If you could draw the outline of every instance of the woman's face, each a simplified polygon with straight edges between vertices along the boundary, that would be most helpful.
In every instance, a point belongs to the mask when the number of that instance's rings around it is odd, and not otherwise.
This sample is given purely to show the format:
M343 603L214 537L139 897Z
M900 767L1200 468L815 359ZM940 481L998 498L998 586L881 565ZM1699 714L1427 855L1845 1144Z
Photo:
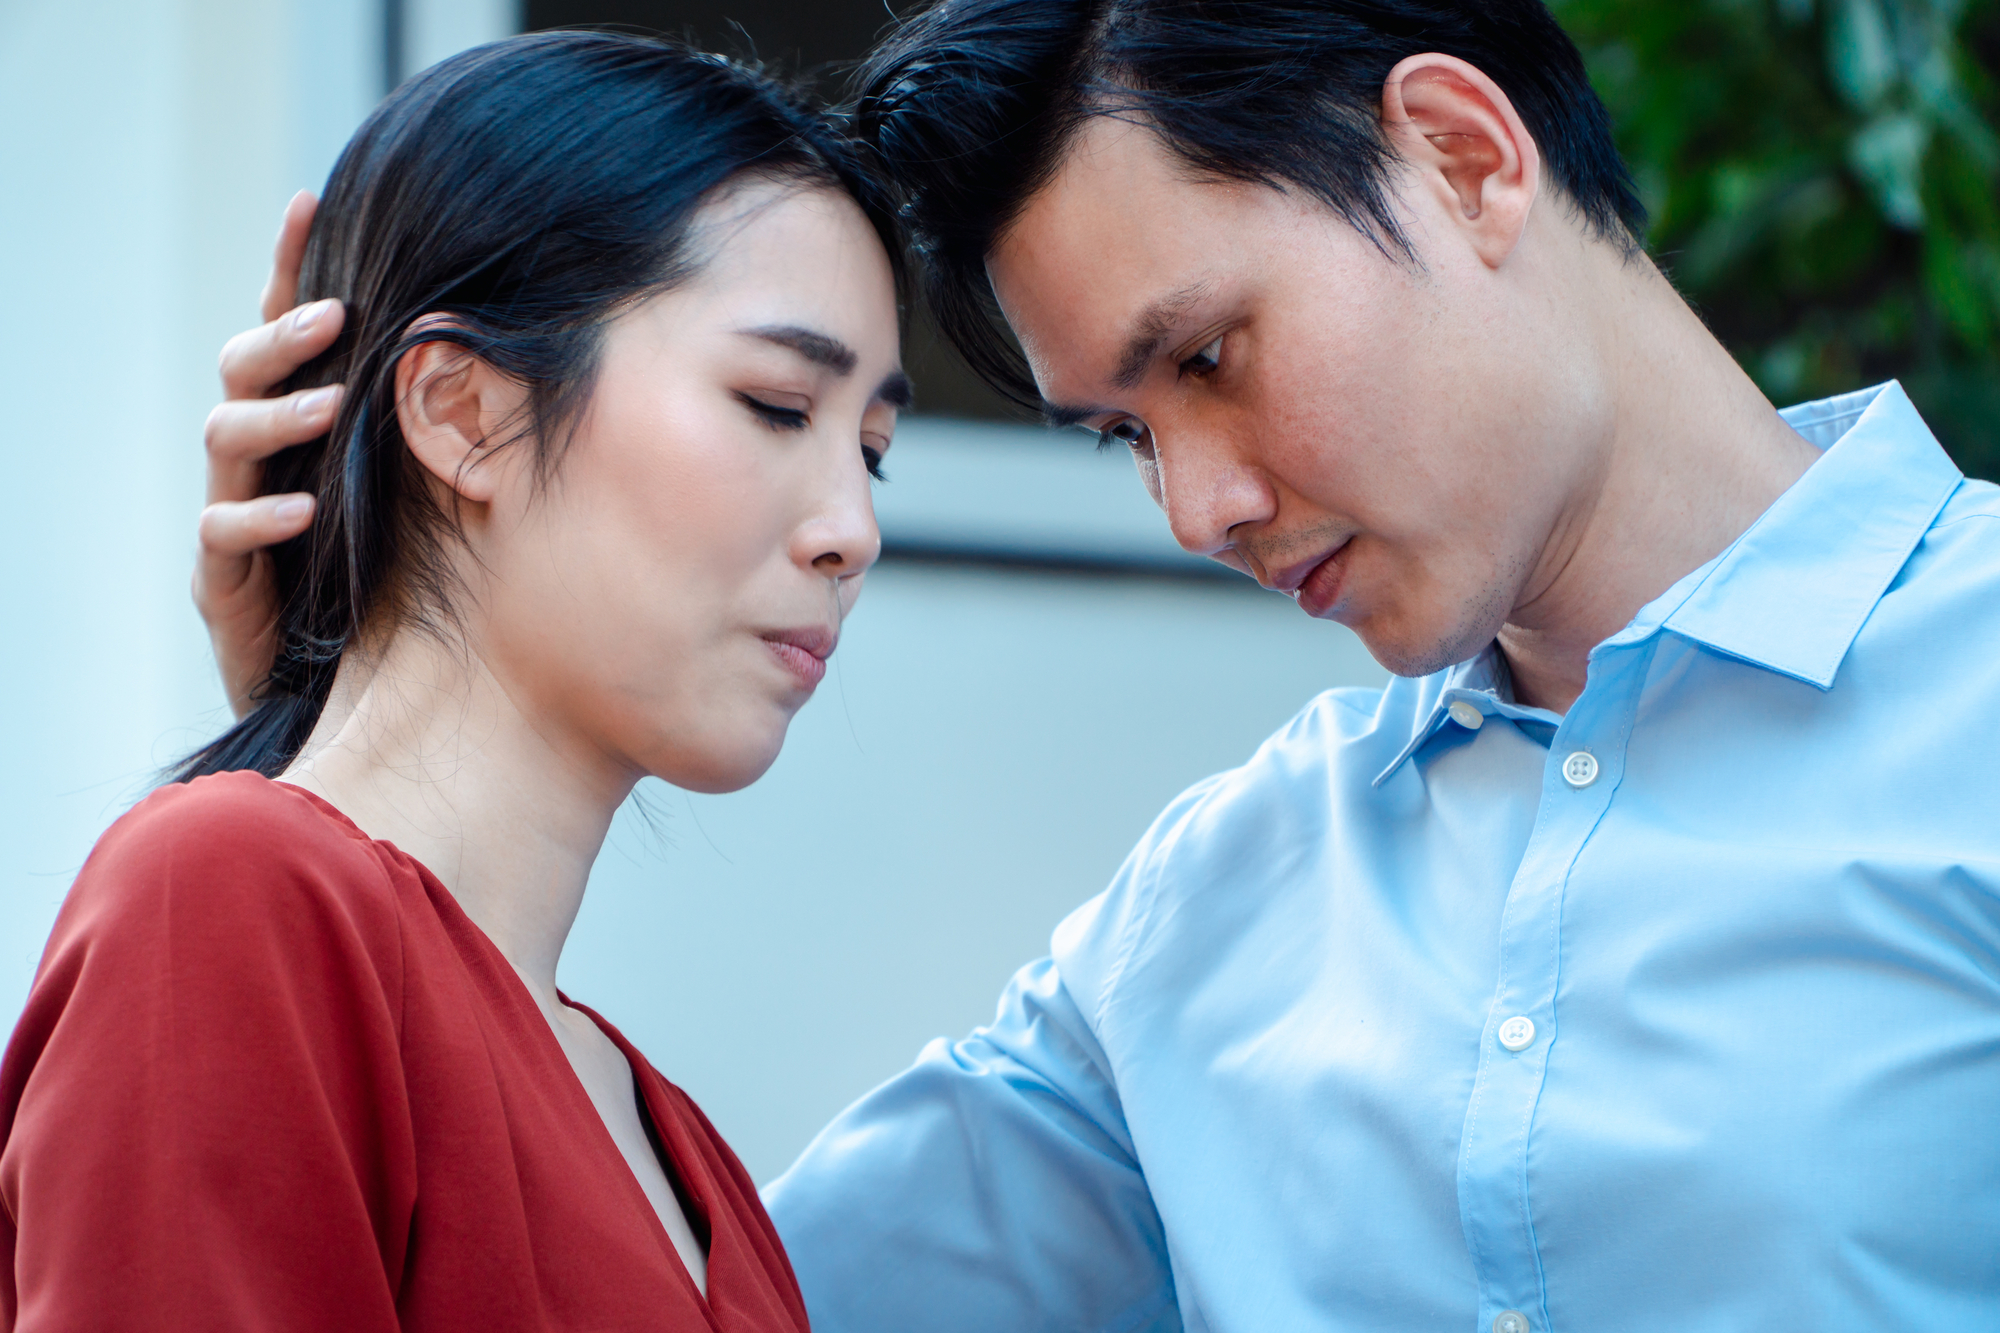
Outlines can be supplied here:
M689 283L631 309L607 328L590 404L548 481L537 487L527 444L497 453L496 491L471 539L472 634L484 665L550 746L576 763L632 778L649 773L695 791L735 790L759 777L776 758L792 715L811 697L881 543L870 500L870 471L886 451L909 390L900 368L896 302L887 254L859 208L843 193L792 184L749 182L730 190L706 209L696 232L703 270Z

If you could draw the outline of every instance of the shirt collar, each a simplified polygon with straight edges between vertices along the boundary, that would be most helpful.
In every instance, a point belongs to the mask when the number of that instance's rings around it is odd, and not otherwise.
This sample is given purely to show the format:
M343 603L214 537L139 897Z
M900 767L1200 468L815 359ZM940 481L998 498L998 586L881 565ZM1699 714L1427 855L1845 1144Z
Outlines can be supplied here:
M1744 661L1828 689L1861 627L1962 479L1898 383L1891 383L1786 409L1780 416L1824 455L1721 555L1679 581L1592 654L1643 641L1662 628ZM1516 705L1498 647L1490 644L1479 656L1421 681L1409 741L1374 781L1379 787L1443 726L1453 702L1465 701L1483 712L1555 727L1562 719L1550 711Z
M1521 705L1514 700L1510 675L1496 644L1490 644L1478 656L1420 681L1416 706L1412 709L1413 725L1408 742L1372 782L1378 788L1445 725L1455 704L1477 710L1482 717L1501 716L1519 723L1538 724L1552 731L1563 721L1560 716L1548 710Z
M1636 642L1662 628L1711 649L1826 690L1873 609L1964 477L1937 443L1899 384L1890 383L1788 409L1782 417L1824 455L1721 555L1677 584L1596 651Z

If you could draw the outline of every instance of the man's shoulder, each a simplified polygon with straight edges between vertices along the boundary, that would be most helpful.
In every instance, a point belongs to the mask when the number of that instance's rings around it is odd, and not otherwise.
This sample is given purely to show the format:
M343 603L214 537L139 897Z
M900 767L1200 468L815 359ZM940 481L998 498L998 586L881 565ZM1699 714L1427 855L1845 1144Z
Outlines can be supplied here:
M1413 680L1396 678L1383 688L1335 688L1316 696L1237 767L1212 775L1186 789L1154 819L1106 890L1079 907L1056 929L1051 950L1066 985L1088 1012L1096 1013L1145 941L1195 925L1194 905L1221 894L1237 901L1257 897L1275 884L1298 878L1288 874L1332 836L1337 806L1373 795L1373 780L1407 744L1414 725L1442 685L1442 676Z
M1373 798L1374 781L1406 746L1443 688L1444 673L1420 678L1393 678L1382 688L1331 688L1312 699L1236 768L1220 772L1189 788L1163 812L1133 854L1135 865L1218 860L1241 865L1245 856L1284 855L1285 846L1325 836L1336 808L1348 802Z
M1989 639L2000 643L2000 486L1981 480L1966 480L1952 493L1891 583L1877 609L1880 630L1900 640L1923 636L1928 628L1956 642Z
M1989 554L2000 547L2000 485L1988 481L1968 478L1957 487L1938 514L1925 536L1924 544L1983 551Z

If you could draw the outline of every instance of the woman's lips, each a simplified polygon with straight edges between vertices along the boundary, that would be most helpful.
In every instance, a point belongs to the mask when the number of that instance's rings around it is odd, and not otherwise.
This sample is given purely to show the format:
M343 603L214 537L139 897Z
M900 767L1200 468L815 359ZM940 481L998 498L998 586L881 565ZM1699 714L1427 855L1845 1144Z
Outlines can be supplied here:
M826 671L826 659L832 652L836 641L833 635L823 630L786 631L764 636L764 640L778 661L809 691L822 681Z
M1307 614L1316 618L1325 618L1338 602L1345 574L1344 559L1352 541L1345 542L1310 571L1294 593L1297 603Z

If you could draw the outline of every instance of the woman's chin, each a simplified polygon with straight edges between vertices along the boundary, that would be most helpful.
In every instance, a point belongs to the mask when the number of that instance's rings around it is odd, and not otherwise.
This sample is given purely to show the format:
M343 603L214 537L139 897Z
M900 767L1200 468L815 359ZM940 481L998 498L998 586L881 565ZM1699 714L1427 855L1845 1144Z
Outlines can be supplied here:
M779 758L791 716L787 714L773 726L756 728L756 734L702 738L710 743L696 747L678 746L643 766L649 774L685 790L715 795L740 790L760 779Z

